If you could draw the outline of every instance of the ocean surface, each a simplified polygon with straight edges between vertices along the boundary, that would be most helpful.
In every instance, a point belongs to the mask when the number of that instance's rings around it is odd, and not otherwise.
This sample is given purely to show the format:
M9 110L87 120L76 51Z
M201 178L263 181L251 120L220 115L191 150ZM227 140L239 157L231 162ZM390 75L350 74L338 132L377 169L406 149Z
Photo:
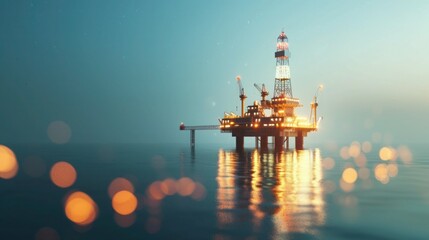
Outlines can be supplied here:
M264 152L250 147L238 152L231 146L213 145L199 145L193 150L187 145L72 145L7 145L15 154L19 167L17 175L9 179L0 179L0 239L217 239L429 239L429 149L422 145L396 146L382 146L355 143L329 147L317 147L300 151L289 150L278 153L271 150ZM83 192L92 199L96 208L96 214L89 220L80 224L74 223L66 210L66 199L75 191ZM133 194L138 202L135 210L128 214L118 214L114 207L109 187L116 178L122 178L131 183L132 187L122 186ZM60 187L54 184L51 172L52 166L59 161L67 162L75 169L76 179L70 187Z

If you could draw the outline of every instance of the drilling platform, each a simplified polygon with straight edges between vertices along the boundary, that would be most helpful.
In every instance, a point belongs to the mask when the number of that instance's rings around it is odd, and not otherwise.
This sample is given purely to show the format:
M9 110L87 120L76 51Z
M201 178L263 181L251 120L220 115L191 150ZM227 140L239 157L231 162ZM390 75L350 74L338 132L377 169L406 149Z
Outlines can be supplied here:
M300 150L304 149L304 139L310 131L317 131L321 118L317 119L317 109L318 105L317 98L318 92L323 88L322 84L318 87L311 103L311 110L309 119L295 115L295 108L302 107L298 98L293 98L289 60L290 56L288 39L283 30L277 38L276 50L274 54L276 61L276 68L274 90L273 96L270 101L266 99L269 94L263 83L261 88L258 84L253 84L261 94L261 101L254 101L252 105L247 106L247 110L245 112L245 101L247 97L243 88L240 75L236 77L239 88L239 96L241 103L241 114L229 113L225 113L223 118L219 119L220 125L187 127L182 123L179 130L191 130L191 146L195 146L195 130L206 130L219 129L224 133L231 133L236 139L236 149L244 149L244 137L255 137L256 146L262 149L268 149L268 145L269 137L272 137L275 149L280 150L284 149L286 143L287 150L289 147L289 138L295 138L295 149Z

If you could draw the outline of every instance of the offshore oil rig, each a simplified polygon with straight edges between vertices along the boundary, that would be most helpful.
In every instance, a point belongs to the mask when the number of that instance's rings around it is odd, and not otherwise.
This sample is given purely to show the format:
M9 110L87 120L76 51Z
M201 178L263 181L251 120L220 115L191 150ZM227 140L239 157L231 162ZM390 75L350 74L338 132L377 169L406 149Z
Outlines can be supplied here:
M323 88L322 84L318 87L311 103L310 119L295 115L295 108L302 107L298 98L293 98L289 62L290 55L287 35L282 31L277 39L276 50L274 56L276 59L276 69L274 89L274 93L271 100L267 100L269 93L263 83L261 88L258 84L253 84L261 94L261 101L254 101L252 105L247 106L247 111L245 111L245 101L247 97L241 82L241 77L237 75L236 79L239 87L239 97L241 101L241 114L229 113L225 113L223 118L219 119L220 125L198 126L186 126L181 122L180 130L191 130L191 147L195 146L195 130L219 130L224 133L231 133L236 139L236 149L244 149L244 137L255 137L256 146L262 149L268 149L268 143L269 137L272 137L275 149L280 150L284 149L286 143L287 150L289 147L289 139L295 137L295 150L302 150L304 147L304 139L310 131L317 131L321 118L317 119L317 109L318 105L317 98L318 92Z

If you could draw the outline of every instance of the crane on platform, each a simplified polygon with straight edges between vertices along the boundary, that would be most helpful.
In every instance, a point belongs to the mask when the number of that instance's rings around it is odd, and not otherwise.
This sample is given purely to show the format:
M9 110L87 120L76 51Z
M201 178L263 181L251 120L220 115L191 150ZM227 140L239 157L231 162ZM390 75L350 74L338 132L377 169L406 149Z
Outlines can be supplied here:
M265 99L269 94L269 93L266 88L264 83L263 85L262 83L262 87L261 87L255 83L254 85L256 89L260 92L262 99L261 103L264 104L266 100Z
M239 97L241 101L241 116L244 117L245 99L248 97L245 94L245 92L241 82L241 76L237 76L236 78L239 88Z
M317 99L319 92L323 90L324 86L322 84L320 85L319 85L317 89L313 98L313 100L311 104L310 121L311 122L312 122L314 127L317 127L321 119L320 117L318 121L317 118L317 111L318 103Z

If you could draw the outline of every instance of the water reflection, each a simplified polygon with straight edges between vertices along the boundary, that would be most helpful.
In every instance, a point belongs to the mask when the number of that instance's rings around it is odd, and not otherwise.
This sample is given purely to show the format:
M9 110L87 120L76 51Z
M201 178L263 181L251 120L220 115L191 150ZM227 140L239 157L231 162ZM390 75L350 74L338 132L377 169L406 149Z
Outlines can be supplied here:
M321 181L323 177L323 169L319 149L278 153L267 152L261 153L257 150L247 153L220 150L218 155L217 194L217 218L218 228L225 230L231 230L238 225L243 224L250 219L250 223L254 233L263 232L271 232L276 236L280 236L286 233L302 233L316 235L316 226L324 225L325 217L325 202L323 196L323 190Z

